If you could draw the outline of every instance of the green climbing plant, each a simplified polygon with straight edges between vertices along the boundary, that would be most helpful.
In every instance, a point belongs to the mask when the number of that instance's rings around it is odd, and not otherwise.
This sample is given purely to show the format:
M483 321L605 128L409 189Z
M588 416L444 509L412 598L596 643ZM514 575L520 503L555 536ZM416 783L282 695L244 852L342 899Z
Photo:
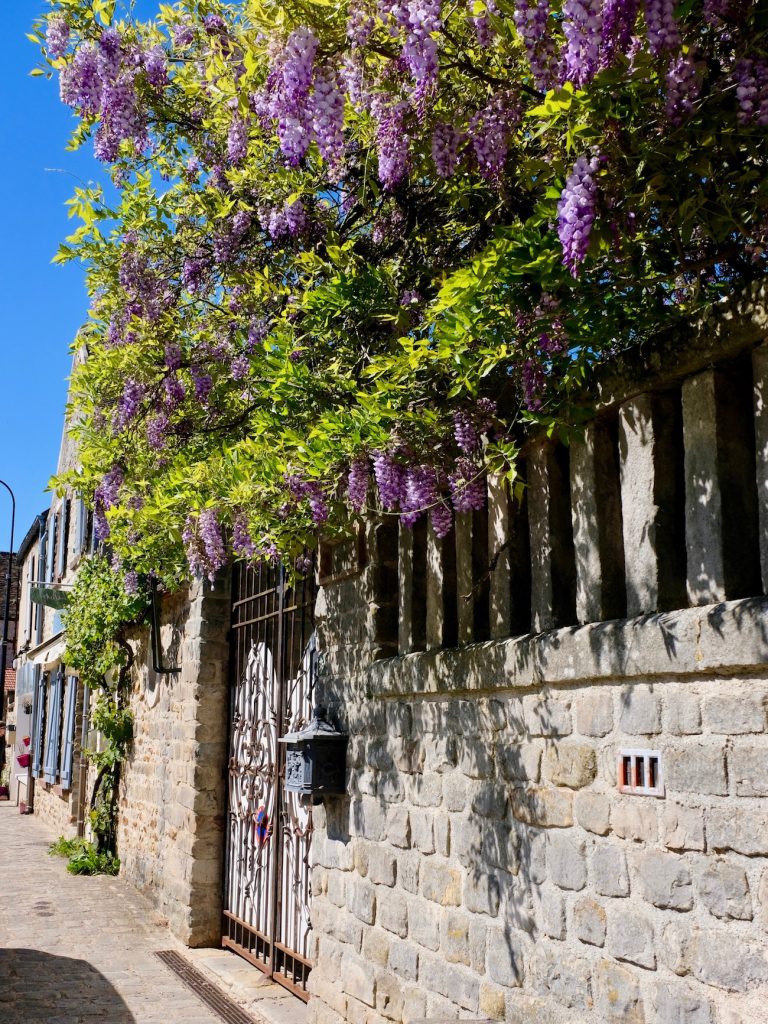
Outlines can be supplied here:
M133 717L125 701L134 655L127 638L129 630L145 621L148 604L147 595L139 589L126 590L126 576L112 565L104 555L96 554L85 560L80 567L64 616L67 639L66 664L78 672L82 683L97 695L91 710L91 724L101 737L99 748L89 750L88 755L97 772L90 798L90 821L98 854L114 855L116 842L116 815L121 766L133 734Z

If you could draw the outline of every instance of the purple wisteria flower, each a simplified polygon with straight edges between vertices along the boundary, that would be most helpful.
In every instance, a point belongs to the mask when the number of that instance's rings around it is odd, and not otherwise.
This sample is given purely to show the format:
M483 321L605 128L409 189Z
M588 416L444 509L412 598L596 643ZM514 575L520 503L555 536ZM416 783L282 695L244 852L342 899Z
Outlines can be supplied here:
M596 216L596 205L597 193L596 176L600 162L597 156L590 158L582 154L577 160L563 190L558 206L558 233L563 249L563 262L574 277L578 277L578 268L585 259L589 246L591 230Z

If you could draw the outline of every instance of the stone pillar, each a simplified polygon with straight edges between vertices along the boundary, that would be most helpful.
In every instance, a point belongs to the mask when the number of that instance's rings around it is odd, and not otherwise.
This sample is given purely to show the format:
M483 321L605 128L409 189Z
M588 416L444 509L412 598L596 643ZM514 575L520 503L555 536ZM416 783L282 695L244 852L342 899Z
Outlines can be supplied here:
M469 643L474 639L473 550L472 512L456 513L455 520L457 608L458 643Z
M398 648L400 655L407 654L414 650L413 589L413 567L414 539L413 532L400 524L399 528L398 549L398 589L399 593Z
M454 646L457 638L456 571L456 537L454 529L444 538L438 538L430 521L427 527L426 536L426 649Z
M571 501L576 571L576 613L579 624L623 617L626 612L623 569L624 565L620 495L619 491L617 439L606 423L594 422L586 428L583 440L574 441L571 446Z
M215 945L220 939L224 842L227 801L226 781L229 699L228 675L229 655L228 634L231 614L229 573L221 573L213 590L205 580L192 584L189 615L181 655L181 687L189 710L185 712L185 721L194 713L194 726L191 736L185 729L186 755L190 770L190 784L179 788L174 800L186 799L191 812L187 834L174 844L184 862L182 878L175 880L181 903L181 914L170 923L178 937L189 946Z
M682 435L673 396L644 394L625 402L619 409L619 443L622 520L625 566L627 615L631 617L646 613L682 607L685 601L684 580L684 530L680 528L678 512L684 499L676 459L682 459Z
M758 502L760 561L763 593L768 593L768 345L763 344L753 352L754 404L756 446L756 467Z
M723 514L718 464L717 404L715 371L709 370L685 380L682 392L685 466L685 509L688 601L693 606L710 604L725 600L726 596L723 548Z
M541 632L559 626L573 624L575 617L575 573L573 555L573 542L567 472L562 463L568 459L561 447L559 454L553 442L542 440L533 445L528 461L529 491L529 520L532 580L531 585L532 627L534 632Z
M509 637L511 628L510 515L508 490L505 478L498 474L490 474L488 478L488 513L489 557L491 561L495 559L490 578L490 636L495 639Z

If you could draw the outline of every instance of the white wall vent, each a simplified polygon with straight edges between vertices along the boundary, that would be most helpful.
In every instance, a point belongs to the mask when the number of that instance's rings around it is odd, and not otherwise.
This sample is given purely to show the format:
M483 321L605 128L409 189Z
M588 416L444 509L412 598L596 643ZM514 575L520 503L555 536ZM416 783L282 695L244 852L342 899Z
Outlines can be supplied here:
M665 793L661 752L654 750L632 749L619 749L617 757L618 790L623 793L647 796L663 797Z

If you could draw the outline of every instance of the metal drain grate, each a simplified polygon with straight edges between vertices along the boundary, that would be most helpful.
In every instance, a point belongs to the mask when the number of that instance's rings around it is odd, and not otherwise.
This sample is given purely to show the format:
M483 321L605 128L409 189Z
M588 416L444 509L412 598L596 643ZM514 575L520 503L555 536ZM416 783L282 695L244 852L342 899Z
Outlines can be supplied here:
M155 952L156 956L219 1017L227 1024L256 1024L255 1019L247 1013L218 987L211 982L177 952L169 950Z

